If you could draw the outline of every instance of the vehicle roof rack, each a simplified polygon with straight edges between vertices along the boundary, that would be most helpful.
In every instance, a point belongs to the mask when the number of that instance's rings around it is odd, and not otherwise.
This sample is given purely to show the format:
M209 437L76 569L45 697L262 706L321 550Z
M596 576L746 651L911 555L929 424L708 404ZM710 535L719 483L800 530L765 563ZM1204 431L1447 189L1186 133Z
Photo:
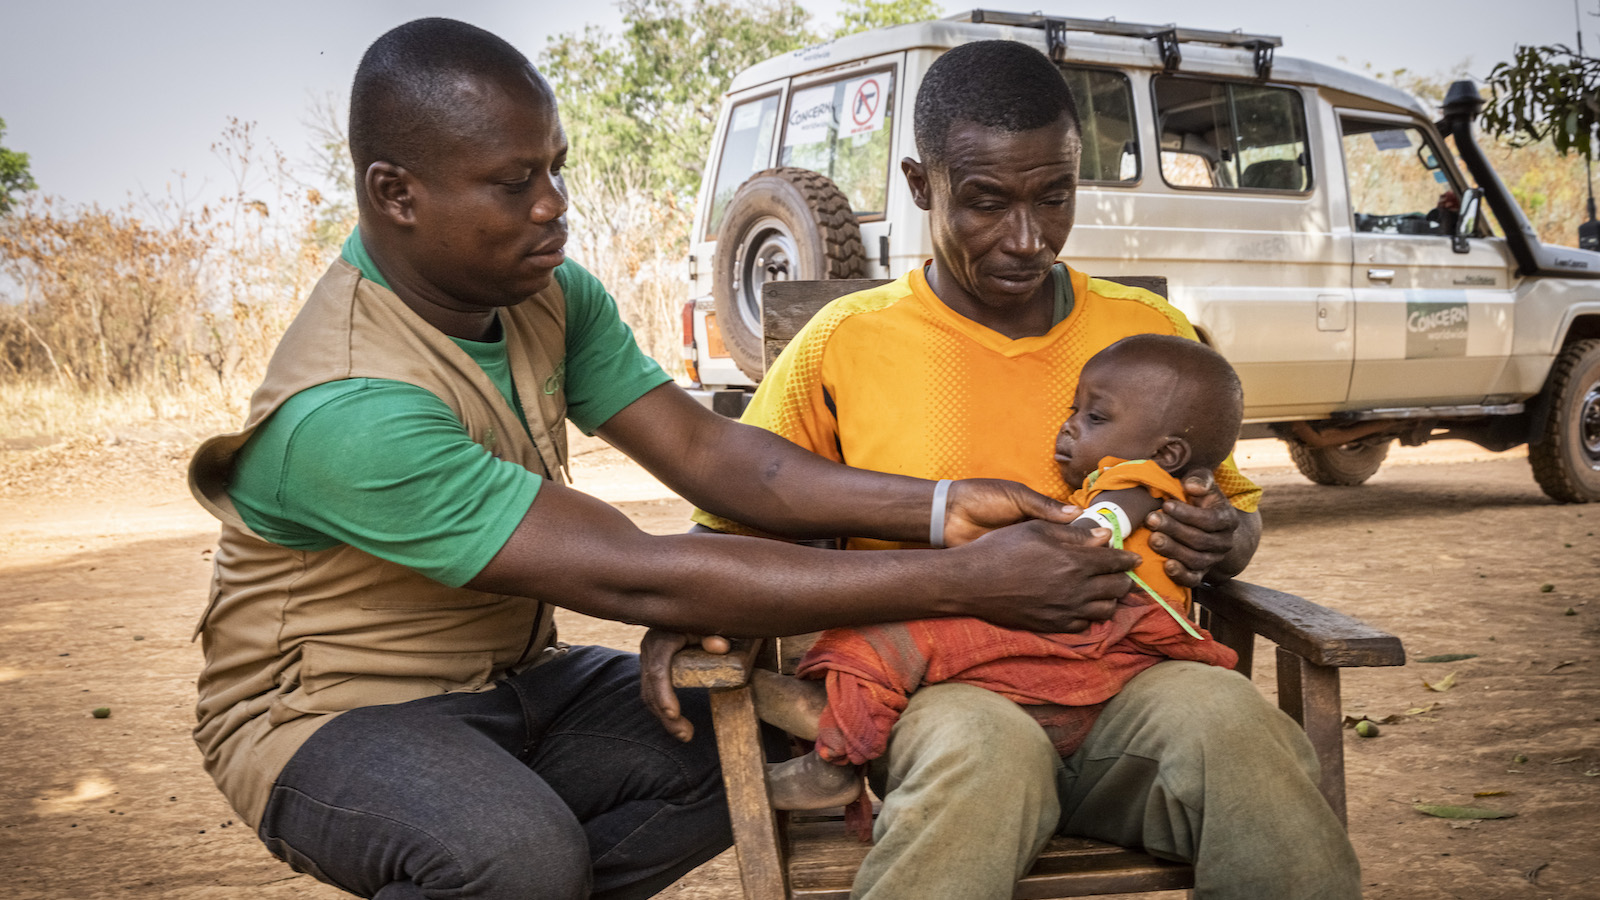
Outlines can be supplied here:
M951 16L951 20L965 20L977 24L991 24L1045 29L1050 56L1059 63L1065 59L1067 31L1142 38L1155 41L1166 71L1175 72L1181 64L1181 44L1200 43L1253 51L1256 76L1263 79L1269 77L1275 48L1282 46L1282 37L1271 35L1184 28L1168 25L1154 25L1119 22L1113 19L1058 18L1035 13L1028 14L976 9L968 13Z

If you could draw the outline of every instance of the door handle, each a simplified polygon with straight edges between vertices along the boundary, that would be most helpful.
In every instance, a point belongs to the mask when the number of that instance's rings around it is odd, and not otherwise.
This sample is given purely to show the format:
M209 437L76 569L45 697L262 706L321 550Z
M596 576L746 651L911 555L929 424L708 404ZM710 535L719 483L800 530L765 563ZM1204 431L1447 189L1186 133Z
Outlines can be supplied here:
M1394 269L1380 268L1369 268L1367 271L1367 276L1371 281L1390 282L1394 280L1396 274Z

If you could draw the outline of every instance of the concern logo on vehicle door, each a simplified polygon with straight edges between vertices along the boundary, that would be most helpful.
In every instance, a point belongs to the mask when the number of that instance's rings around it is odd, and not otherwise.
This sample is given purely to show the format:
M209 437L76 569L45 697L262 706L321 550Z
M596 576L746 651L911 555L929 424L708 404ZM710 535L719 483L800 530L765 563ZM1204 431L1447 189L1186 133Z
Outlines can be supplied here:
M1469 323L1469 308L1466 298L1454 299L1441 298L1439 294L1455 292L1430 292L1425 300L1408 298L1406 321L1406 359L1420 358L1462 356L1466 354Z

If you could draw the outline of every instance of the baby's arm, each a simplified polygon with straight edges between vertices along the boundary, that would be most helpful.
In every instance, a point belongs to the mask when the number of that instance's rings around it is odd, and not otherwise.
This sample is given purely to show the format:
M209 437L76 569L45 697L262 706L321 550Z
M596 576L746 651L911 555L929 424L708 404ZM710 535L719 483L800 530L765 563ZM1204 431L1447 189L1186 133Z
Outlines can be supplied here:
M1122 539L1142 527L1150 513L1160 508L1162 501L1145 488L1136 486L1122 489L1103 491L1095 496L1084 516L1076 520L1071 524L1083 528L1109 527L1106 518L1110 513L1096 515L1092 513L1099 504L1112 504L1119 508L1125 515L1120 526Z
M1162 500L1143 487L1134 487L1103 491L1095 495L1084 515L1073 522L1074 526L1087 528L1110 527L1113 520L1119 523L1113 531L1112 546L1119 546L1128 535L1144 527L1146 516L1162 506ZM1190 622L1135 573L1131 572L1138 590L1146 594L1180 625L1191 636L1200 640L1205 639ZM1105 508L1114 505L1115 509Z

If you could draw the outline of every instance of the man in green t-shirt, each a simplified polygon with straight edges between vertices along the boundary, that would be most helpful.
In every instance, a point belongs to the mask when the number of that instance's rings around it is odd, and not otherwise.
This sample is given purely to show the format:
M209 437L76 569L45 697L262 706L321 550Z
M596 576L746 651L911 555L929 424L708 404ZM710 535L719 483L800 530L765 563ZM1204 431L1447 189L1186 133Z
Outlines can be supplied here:
M201 625L206 657L196 735L215 781L275 854L318 878L364 896L647 897L729 843L727 819L703 695L676 701L654 684L672 733L665 733L643 699L636 656L554 643L547 606L694 635L772 635L933 616L972 615L1011 627L1068 632L1109 616L1137 559L1065 525L1074 512L1012 482L974 480L940 483L850 469L700 407L637 349L601 284L564 256L567 143L549 86L520 53L499 38L462 23L427 18L393 29L367 50L353 84L350 134L361 223L277 350L244 431L208 440L191 470L197 497L224 521L211 604ZM716 535L647 536L616 510L561 483L563 416L606 439L699 507L793 539L841 534L952 545L948 552L829 553L775 541Z

